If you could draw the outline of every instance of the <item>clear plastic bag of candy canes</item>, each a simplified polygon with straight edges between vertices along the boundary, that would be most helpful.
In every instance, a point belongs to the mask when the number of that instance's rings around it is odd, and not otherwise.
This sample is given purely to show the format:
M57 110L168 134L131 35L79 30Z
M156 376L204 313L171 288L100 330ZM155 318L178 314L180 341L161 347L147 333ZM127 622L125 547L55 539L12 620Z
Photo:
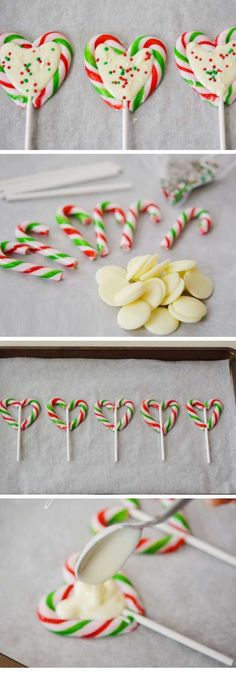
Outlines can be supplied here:
M73 50L71 45L67 38L60 32L49 31L38 38L32 43L22 36L14 33L4 33L0 35L0 83L9 98L21 107L26 109L25 144L25 150L31 150L31 145L33 114L33 108L40 108L50 98L54 95L67 75L70 67Z
M129 144L128 139L128 130L129 112L135 112L138 108L154 91L160 83L164 75L166 65L167 53L166 47L162 41L152 36L145 35L137 37L127 50L117 37L109 34L100 34L95 36L86 44L84 56L85 64L85 70L96 91L111 108L122 111L122 150L127 150Z
M191 31L183 33L176 42L175 49L175 54L176 64L180 74L187 83L203 98L218 108L219 132L220 149L225 151L226 147L225 120L225 105L231 105L236 98L236 26L223 30L215 39L211 40L201 32L197 31Z

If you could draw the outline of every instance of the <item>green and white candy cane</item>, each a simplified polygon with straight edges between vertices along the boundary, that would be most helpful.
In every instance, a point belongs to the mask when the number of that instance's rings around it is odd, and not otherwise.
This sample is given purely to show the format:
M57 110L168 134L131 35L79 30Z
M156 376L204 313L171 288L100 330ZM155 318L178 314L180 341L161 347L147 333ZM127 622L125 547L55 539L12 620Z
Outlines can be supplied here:
M3 418L8 424L11 427L17 431L17 461L20 461L21 457L21 431L25 430L33 424L37 419L39 415L41 408L40 403L36 400L27 398L22 400L22 401L14 399L9 398L7 399L2 399L0 402L0 412ZM30 405L32 409L28 416L22 420L22 410ZM8 407L13 407L18 409L18 420L16 420L11 414Z
M125 616L121 615L115 618L86 620L73 619L69 620L59 618L57 611L57 607L60 602L73 596L75 580L75 575L71 573L71 578L68 584L46 595L40 600L37 611L37 616L42 625L50 631L59 635L66 636L89 639L91 638L114 637L128 634L137 628L138 624L132 616ZM126 610L130 610L143 615L145 611L141 601L137 592L131 581L121 571L114 575L113 578L124 598ZM70 565L75 564L78 554L73 554L68 560Z
M47 410L49 418L59 429L61 429L67 433L67 461L70 462L70 432L76 429L80 424L84 422L87 416L88 412L88 405L86 401L82 399L74 399L68 403L62 399L58 397L53 397L47 405ZM66 411L66 421L62 420L56 412L55 409L56 405L57 406ZM69 413L77 408L79 408L79 412L77 416L72 419L70 423L69 418Z
M107 255L109 251L108 246L108 242L105 230L104 214L109 213L114 214L116 222L120 225L124 225L126 219L124 211L120 207L120 206L109 201L105 201L100 203L94 208L93 213L93 220L95 231L96 238L97 242L97 249L100 255L103 257Z
M16 225L16 237L18 242L24 243L28 246L30 251L36 252L41 255L50 259L60 262L64 266L71 269L75 269L78 265L78 261L70 256L70 255L59 251L34 239L31 234L47 236L49 233L49 228L42 223L34 222L27 222Z
M157 536L150 538L142 536L137 546L136 551L137 554L162 554L174 552L186 543L183 535L191 531L188 521L182 513L178 512L168 520L168 524L173 528L173 534L169 534L164 536ZM101 510L94 515L91 522L92 532L95 534L99 533L109 526L119 523L125 522L134 517L135 511L142 508L138 499L124 499L121 504L106 508ZM160 500L163 508L167 508L173 501L167 499L165 500Z
M205 431L206 455L208 465L211 461L208 432L212 430L216 425L219 421L221 415L223 411L223 403L218 399L214 398L204 402L195 399L191 399L187 402L186 407L188 414L195 424L195 425L201 429ZM213 407L213 411L209 418L207 418L207 411L210 411ZM202 419L197 412L197 410L202 411L204 418Z
M78 229L78 228L71 225L71 217L75 218L82 223L87 225L92 223L92 218L90 214L86 212L77 205L73 205L69 204L61 207L57 210L56 217L57 222L62 230L71 240L74 245L78 247L85 256L91 260L95 260L97 257L97 253L94 247L85 239L83 235Z

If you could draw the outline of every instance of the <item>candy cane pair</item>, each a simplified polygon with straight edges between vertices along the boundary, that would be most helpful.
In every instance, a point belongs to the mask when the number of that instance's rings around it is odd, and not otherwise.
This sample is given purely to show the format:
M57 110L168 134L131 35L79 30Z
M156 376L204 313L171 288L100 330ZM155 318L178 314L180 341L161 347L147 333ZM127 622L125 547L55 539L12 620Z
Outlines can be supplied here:
M63 279L63 272L60 270L49 268L43 266L37 265L30 263L26 263L18 259L11 258L10 255L12 253L18 253L25 254L30 252L29 246L25 244L16 242L4 241L6 242L0 242L0 267L4 269L9 269L13 271L27 275L34 276L38 277L42 279L46 279L55 281L59 281Z
M207 235L211 230L213 225L213 221L208 211L201 208L190 207L185 209L178 217L171 228L167 233L162 240L160 244L161 247L168 249L172 247L176 240L181 234L187 225L193 220L198 219L198 232L203 235Z
M49 418L60 430L66 431L67 441L66 453L67 455L67 460L69 463L71 458L70 443L70 432L78 428L78 426L84 422L87 416L88 412L88 405L86 401L82 399L74 399L68 403L62 399L58 397L53 397L47 405L47 410ZM58 407L65 410L66 416L66 421L62 420L58 414L57 415L55 408ZM70 423L69 415L71 411L75 410L77 407L79 411L78 415L73 418Z
M17 461L20 461L21 457L21 431L25 430L33 424L37 419L41 410L40 404L37 400L28 398L21 401L13 399L4 399L0 401L0 412L3 418L8 424L13 429L17 430ZM16 421L9 411L9 406L13 406L14 408L18 408L18 420ZM22 421L22 410L27 406L31 407L31 411L27 417Z

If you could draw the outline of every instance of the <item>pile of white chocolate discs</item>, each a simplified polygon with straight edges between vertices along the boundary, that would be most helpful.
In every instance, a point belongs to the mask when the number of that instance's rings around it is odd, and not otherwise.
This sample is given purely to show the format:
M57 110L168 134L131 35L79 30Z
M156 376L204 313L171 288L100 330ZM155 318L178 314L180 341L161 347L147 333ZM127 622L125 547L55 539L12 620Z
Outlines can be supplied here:
M200 271L195 260L178 260L171 262L167 260L158 264L158 255L154 254L134 257L128 264L127 269L119 266L111 265L105 266L99 269L96 274L96 280L99 286L99 295L105 304L120 308L117 317L118 325L125 330L134 330L144 326L151 333L161 336L170 334L177 330L181 322L186 323L194 323L200 321L207 313L206 304L202 301L210 297L213 291L212 281Z

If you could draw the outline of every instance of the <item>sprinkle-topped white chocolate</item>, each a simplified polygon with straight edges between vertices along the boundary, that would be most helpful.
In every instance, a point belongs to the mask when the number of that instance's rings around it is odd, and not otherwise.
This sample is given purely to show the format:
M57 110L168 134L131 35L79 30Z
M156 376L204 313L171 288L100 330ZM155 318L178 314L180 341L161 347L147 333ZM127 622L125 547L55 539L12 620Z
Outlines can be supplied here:
M0 61L9 79L18 91L34 100L46 86L53 77L58 67L61 53L60 46L55 42L48 42L38 47L33 46L30 48L25 48L13 43L7 43L3 44L0 50Z
M75 583L73 591L70 597L58 603L56 610L58 616L62 619L86 619L90 620L95 619L102 619L106 620L114 618L121 614L125 606L125 599L118 587L116 583L112 578L102 584L94 586L85 584L79 581Z
M111 47L100 44L95 51L95 58L99 73L107 90L116 98L125 102L132 101L140 91L144 87L151 76L153 64L153 57L152 52L148 49L142 49L132 57L125 53L118 53Z
M214 48L209 48L209 46L202 46L194 42L187 43L186 52L190 65L196 76L196 79L212 93L222 98L226 95L230 86L236 79L236 41L232 41L225 45L221 45Z

